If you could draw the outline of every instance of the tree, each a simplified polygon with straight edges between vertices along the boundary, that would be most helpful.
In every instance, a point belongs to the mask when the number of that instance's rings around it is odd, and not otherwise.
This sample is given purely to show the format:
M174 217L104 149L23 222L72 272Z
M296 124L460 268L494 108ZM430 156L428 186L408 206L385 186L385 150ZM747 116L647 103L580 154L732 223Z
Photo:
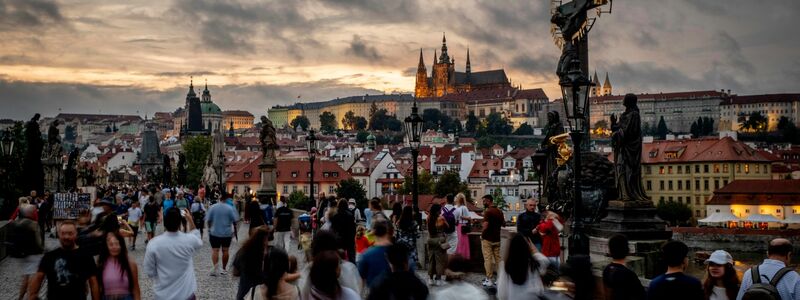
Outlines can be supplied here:
M653 130L651 125L647 122L643 122L641 129L643 137L644 136L654 135L652 133Z
M370 114L369 127L370 130L385 130L385 124L384 124L387 117L387 111L384 109L379 109L372 113Z
M600 119L602 120L598 120L594 125L595 130L596 129L598 128L609 129L608 121L604 120L606 119Z
M204 169L211 154L212 142L210 137L202 136L193 136L195 137L190 137L183 143L183 150L185 154L187 178L186 182L189 187L197 187L201 182Z
M700 128L703 135L711 135L714 131L714 119L710 117L702 117L703 122Z
M337 128L336 123L336 119L335 115L328 111L324 111L319 117L320 121L320 131L325 134L330 134L336 131Z
M800 144L800 132L794 123L790 121L787 117L783 116L779 120L777 127L781 134L784 142L788 142L794 144Z
M354 118L353 128L350 129L357 130L364 130L366 129L368 125L368 121L364 117L360 116L358 116Z
M514 132L514 135L533 135L534 133L534 131L532 127L526 123L522 123Z
M366 191L360 182L355 179L351 178L349 179L343 180L338 183L335 189L336 194L338 198L351 199L355 199L357 207L362 208L366 207L367 205Z
M492 135L507 135L511 134L513 127L509 123L508 118L503 117L498 113L495 112L488 115L488 116L484 121L486 128L486 133Z
M371 129L372 125L373 117L378 111L379 110L375 102L373 101L370 107L370 109L368 115L369 125L368 125Z
M697 122L698 121L695 121L691 124L690 129L690 133L691 133L693 137L698 137L701 135L701 131L700 127Z
M345 130L350 130L355 129L355 119L356 117L353 111L348 111L342 119L341 121L342 125Z
M498 209L503 210L507 210L507 204L503 195L501 188L498 187L493 190L492 195L493 199L493 203Z
M356 140L360 143L366 143L367 139L369 135L369 132L361 130L362 131L358 131L356 135Z
M287 206L290 208L305 210L309 204L308 202L308 198L302 190L296 190L288 195L287 200Z
M689 219L691 218L692 214L691 208L686 204L682 202L665 201L661 200L656 207L658 217L667 222L672 226L679 226L682 224L686 224Z
M177 179L176 181L178 185L186 185L187 181L188 175L186 167L186 159L184 154L183 153L179 153L179 158L177 168Z
M65 135L64 140L69 142L74 143L77 137L77 133L75 127L71 125L67 125L66 124L64 133Z
M744 122L740 124L740 130L753 131L758 132L762 132L767 130L767 118L760 112L755 111L750 113L750 114Z
M397 132L402 131L404 126L402 121L399 120L393 115L387 117L384 121L385 129L388 130Z
M462 181L458 172L452 170L448 170L443 173L435 184L435 194L439 196L445 196L449 194L455 195L459 193L464 193L465 196L467 196L468 200L470 195L468 187L466 183Z
M418 174L418 180L419 184L418 189L418 193L421 195L426 195L433 194L435 190L435 183L433 177L428 171L424 170ZM401 194L412 194L413 188L413 174L407 174L405 177L403 186L401 188L398 192ZM414 170L409 170L412 172Z
M465 126L465 131L470 134L476 134L477 128L480 124L480 120L472 113L470 113L467 119Z
M656 129L656 136L660 139L666 139L666 135L670 132L667 126L663 117L664 116L661 116L657 126Z
M310 121L309 120L306 116L302 115L296 117L291 121L290 125L295 131L299 127L304 131L306 131L310 125Z

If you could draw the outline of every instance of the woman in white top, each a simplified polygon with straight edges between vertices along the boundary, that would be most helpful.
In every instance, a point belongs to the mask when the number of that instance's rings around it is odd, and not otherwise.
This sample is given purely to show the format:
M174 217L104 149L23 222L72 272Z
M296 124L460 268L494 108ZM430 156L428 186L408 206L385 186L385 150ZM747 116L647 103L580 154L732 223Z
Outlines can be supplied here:
M466 204L466 197L462 192L456 195L455 201L456 207L454 214L456 219L457 227L457 235L458 239L455 253L459 254L468 260L470 257L469 238L467 233L469 233L470 223L471 220L469 211Z
M705 299L716 300L732 300L736 299L739 290L740 282L733 265L733 260L731 255L727 252L723 250L715 250L705 262L707 266L707 274L703 284L705 295Z
M316 255L310 271L309 277L311 285L310 298L306 299L323 300L360 300L360 296L353 290L340 284L338 280L330 280L333 278L337 278L341 276L340 259L339 254L335 251L325 251Z
M549 262L547 258L536 250L536 249L522 234L516 234L509 243L508 250L505 261L500 266L498 271L497 298L501 300L512 299L537 299L543 294L545 289L540 276L545 273Z

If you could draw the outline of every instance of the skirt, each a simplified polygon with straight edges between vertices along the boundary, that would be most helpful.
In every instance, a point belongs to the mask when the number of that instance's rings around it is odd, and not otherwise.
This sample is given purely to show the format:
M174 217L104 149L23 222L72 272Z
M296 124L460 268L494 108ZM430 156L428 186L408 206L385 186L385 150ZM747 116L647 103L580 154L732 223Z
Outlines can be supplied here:
M461 228L464 224L458 224L456 232L458 237L457 247L454 253L459 254L469 261L470 258L470 252L469 235L463 234Z

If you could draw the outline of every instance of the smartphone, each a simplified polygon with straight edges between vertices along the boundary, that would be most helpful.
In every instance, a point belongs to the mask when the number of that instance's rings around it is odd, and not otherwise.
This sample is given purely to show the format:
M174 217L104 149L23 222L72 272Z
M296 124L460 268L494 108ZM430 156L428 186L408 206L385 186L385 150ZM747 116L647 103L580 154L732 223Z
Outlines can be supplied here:
M186 216L186 211L182 209L180 211L182 217L185 218Z

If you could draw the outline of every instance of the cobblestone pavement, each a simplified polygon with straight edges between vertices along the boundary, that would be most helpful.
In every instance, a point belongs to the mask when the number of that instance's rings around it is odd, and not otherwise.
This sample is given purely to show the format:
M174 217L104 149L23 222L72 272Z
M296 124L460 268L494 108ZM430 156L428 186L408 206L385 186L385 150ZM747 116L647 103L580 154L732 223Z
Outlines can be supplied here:
M206 231L203 237L204 244L202 249L196 253L194 258L195 274L198 285L197 295L199 299L234 299L238 285L238 278L228 275L209 276L211 269L211 249L208 240L208 232ZM16 299L18 295L18 289L21 279L17 272L18 268L12 259L4 259L0 264L0 299ZM142 233L136 241L136 250L129 252L135 259L140 268L140 286L143 299L154 299L152 290L153 282L143 274L142 266L146 247ZM231 245L229 265L231 264L234 256L246 238L248 225L244 224L239 230L239 241L234 240ZM474 273L468 275L467 281L478 286L483 278L481 274ZM46 248L50 250L58 246L58 239L46 237ZM304 263L300 252L295 250L291 255L295 255L302 267ZM417 275L424 280L427 276L427 271L419 270ZM293 239L292 249L296 249L296 243ZM163 227L159 226L158 233L163 232ZM438 287L431 287L431 291L435 291ZM43 286L42 299L44 299L44 288Z

